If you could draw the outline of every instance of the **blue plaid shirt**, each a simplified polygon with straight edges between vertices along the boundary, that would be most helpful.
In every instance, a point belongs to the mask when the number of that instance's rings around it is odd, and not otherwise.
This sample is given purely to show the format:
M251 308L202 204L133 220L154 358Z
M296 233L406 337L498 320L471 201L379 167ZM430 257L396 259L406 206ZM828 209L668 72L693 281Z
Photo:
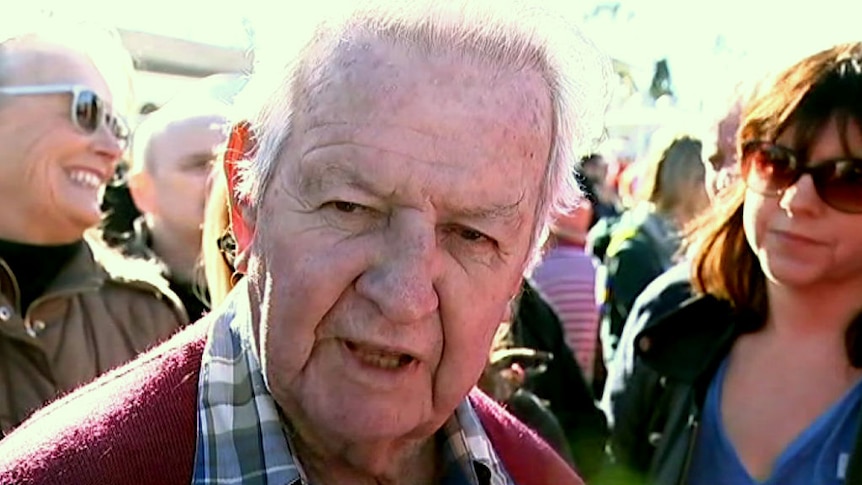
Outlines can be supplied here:
M219 315L211 329L203 356L199 382L196 450L193 485L276 484L309 485L308 480L293 452L292 445L275 403L268 391L254 347L250 322L251 317L246 284L241 282L218 311ZM464 399L438 433L444 458L443 485L515 485L503 467L468 400Z

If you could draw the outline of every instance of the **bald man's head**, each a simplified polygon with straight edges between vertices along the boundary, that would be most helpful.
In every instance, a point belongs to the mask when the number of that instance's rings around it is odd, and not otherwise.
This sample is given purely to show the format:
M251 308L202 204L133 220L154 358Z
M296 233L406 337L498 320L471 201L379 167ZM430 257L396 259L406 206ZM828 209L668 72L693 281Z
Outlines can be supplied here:
M148 115L136 129L132 144L131 173L143 172L156 173L161 166L192 160L207 160L212 159L226 139L227 125L226 107L216 101L195 104L177 105L170 103Z
M132 163L129 178L129 187L133 200L153 228L164 229L199 247L200 241L200 227L203 221L204 207L211 168L223 149L227 138L225 106L216 102L199 104L168 105L152 113L137 129L134 137Z

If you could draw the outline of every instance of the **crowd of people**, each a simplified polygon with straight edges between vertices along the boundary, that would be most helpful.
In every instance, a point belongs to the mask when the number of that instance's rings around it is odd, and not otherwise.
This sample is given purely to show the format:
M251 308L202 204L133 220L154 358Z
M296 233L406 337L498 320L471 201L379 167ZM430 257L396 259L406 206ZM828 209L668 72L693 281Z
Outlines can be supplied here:
M862 483L862 79L862 42L836 45L803 58L770 77L745 78L719 114L704 114L702 126L661 126L632 164L601 148L614 77L611 61L563 15L525 0L392 1L347 2L297 16L290 40L275 36L251 73L214 75L129 123L133 60L113 33L60 17L14 23L18 31L0 33L0 218L0 484L100 483L463 484L729 485Z

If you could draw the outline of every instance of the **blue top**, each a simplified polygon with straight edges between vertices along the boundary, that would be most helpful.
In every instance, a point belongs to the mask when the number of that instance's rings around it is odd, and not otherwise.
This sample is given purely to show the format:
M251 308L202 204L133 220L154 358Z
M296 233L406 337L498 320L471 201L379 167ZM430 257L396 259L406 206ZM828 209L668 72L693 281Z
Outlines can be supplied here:
M687 483L693 485L845 485L844 477L860 422L860 405L862 401L862 380L858 383L790 443L777 459L771 476L763 482L759 482L750 476L742 464L726 434L720 412L722 389L727 366L726 358L713 378L708 390Z

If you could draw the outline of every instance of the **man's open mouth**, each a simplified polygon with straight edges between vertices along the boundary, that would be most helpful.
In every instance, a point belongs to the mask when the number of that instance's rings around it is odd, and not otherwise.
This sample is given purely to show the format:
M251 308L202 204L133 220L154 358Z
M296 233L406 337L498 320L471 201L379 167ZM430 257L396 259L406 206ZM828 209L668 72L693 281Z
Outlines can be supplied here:
M345 341L345 345L358 360L367 365L389 370L393 370L405 367L415 361L414 357L404 353L389 351L375 347L368 346L351 341Z

